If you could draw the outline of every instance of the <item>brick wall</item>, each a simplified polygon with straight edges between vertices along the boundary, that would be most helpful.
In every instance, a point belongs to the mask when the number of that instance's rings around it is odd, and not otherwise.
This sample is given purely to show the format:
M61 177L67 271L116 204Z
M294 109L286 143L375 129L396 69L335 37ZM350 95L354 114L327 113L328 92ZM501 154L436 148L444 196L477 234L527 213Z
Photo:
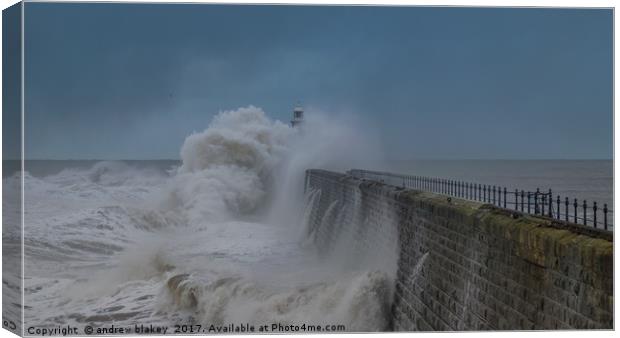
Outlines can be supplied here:
M340 246L350 247L360 256L380 258L394 263L395 279L392 307L394 330L483 330L588 329L613 328L613 245L611 233L573 226L568 228L549 219L530 216L481 204L429 193L403 189L374 182L358 180L348 175L320 170L307 170L306 190L315 197L308 213L308 233L323 252L332 252Z

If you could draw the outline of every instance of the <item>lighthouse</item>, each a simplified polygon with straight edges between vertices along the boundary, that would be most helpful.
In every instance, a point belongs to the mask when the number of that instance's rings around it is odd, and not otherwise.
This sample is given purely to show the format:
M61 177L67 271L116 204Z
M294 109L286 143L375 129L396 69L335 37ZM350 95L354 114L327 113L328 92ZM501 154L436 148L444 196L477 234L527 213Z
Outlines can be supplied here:
M294 108L293 113L293 118L291 121L291 125L292 127L296 127L302 124L303 122L303 116L304 112L302 107L299 104Z

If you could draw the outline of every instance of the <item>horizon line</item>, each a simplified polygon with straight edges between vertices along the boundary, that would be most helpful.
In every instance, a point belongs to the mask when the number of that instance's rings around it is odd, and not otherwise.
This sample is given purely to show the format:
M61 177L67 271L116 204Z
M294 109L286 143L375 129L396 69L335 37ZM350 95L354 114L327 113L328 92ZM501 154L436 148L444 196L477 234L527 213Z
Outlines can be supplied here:
M566 161L589 160L593 161L600 160L614 160L614 158L413 158L409 159L389 159L384 162L396 161L400 162L407 161L547 161L551 160L556 161ZM66 158L60 159L32 158L30 159L24 159L24 161L183 161L179 158L172 158L130 159L109 159L87 158ZM3 159L3 161L21 161L21 159Z

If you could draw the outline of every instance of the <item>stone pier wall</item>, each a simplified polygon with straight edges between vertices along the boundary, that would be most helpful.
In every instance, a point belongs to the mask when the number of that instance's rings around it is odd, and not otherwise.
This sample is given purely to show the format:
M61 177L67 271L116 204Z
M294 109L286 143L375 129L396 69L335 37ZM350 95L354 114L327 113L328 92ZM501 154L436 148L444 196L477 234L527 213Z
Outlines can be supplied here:
M309 212L309 233L324 252L338 249L344 239L362 255L381 257L394 257L396 276L392 308L392 328L398 331L473 330L601 329L613 329L613 245L611 233L578 226L562 224L550 219L531 216L491 206L424 192L403 189L375 182L359 180L348 175L321 170L308 170L306 176L306 190L314 196Z

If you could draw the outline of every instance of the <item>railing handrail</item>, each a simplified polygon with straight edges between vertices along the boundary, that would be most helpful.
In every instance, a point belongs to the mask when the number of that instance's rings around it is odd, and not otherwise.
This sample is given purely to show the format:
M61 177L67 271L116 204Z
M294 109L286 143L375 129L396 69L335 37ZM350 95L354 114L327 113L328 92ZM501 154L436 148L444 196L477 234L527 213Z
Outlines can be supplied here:
M460 180L411 175L406 175L380 171L372 171L360 169L350 169L347 174L360 179L367 179L386 183L385 180L393 180L387 184L452 196L459 198L491 204L496 206L514 210L529 214L549 217L564 222L587 225L608 230L613 227L613 212L605 202L602 208L595 201L590 206L584 198L581 203L577 198L571 199L557 195L555 199L552 190L541 191L538 187L536 191L529 191L517 189L510 191L504 186L465 182ZM598 218L598 211L602 212L602 218ZM561 212L564 206L564 213Z

